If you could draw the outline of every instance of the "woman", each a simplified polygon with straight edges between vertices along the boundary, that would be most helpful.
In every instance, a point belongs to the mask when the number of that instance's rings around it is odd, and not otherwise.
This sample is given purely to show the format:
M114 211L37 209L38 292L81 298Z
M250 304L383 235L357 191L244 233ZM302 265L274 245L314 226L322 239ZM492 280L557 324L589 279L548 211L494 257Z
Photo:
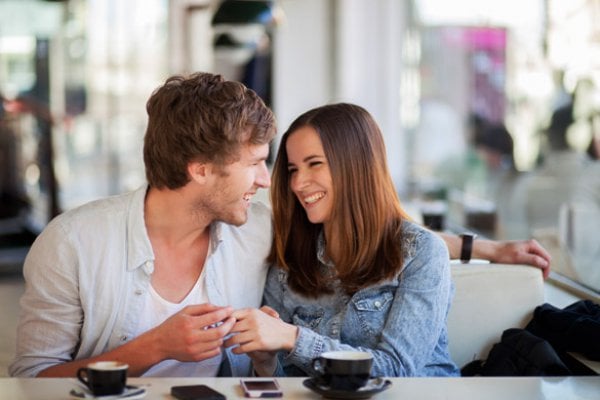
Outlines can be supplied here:
M226 342L226 346L239 345L233 352L250 354L257 374L296 375L312 374L311 361L322 352L336 350L359 350L371 352L374 357L372 375L377 376L440 376L459 375L448 353L446 319L452 296L448 249L438 236L410 221L402 209L388 170L384 142L377 124L365 109L352 104L335 104L316 108L298 117L283 136L273 172L272 191L275 237L271 258L273 264L265 287L264 303L276 311L278 318L258 310L245 309L233 313L238 321L233 330L236 334ZM279 363L270 352L279 351Z

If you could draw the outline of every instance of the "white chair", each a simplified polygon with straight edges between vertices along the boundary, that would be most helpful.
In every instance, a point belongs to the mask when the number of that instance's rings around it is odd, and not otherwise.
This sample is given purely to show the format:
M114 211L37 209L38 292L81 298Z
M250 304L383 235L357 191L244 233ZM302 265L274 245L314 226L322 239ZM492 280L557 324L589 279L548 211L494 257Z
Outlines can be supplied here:
M476 264L451 265L455 291L454 299L448 317L449 348L451 357L460 368L472 360L486 358L492 345L500 341L503 331L510 328L522 328L530 321L535 307L544 303L544 290L542 274L539 269L524 265Z

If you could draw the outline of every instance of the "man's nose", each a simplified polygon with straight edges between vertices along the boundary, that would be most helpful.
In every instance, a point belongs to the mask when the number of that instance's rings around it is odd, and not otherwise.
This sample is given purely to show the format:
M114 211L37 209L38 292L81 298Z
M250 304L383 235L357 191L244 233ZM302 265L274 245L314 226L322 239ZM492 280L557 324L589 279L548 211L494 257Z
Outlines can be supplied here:
M259 187L265 188L269 188L271 184L271 179L270 174L265 162L263 162L262 165L261 170L257 177L256 181Z

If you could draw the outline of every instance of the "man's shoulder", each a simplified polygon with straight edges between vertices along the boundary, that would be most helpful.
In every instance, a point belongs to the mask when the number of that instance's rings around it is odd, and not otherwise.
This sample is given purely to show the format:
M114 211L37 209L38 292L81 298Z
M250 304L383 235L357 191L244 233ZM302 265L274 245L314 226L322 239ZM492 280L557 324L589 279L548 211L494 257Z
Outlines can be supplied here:
M56 217L50 224L69 225L84 223L88 224L95 221L99 223L105 221L112 219L113 216L119 217L124 215L128 210L133 198L138 191L121 194L102 198L90 201L66 211Z
M269 207L262 203L252 203L248 209L247 220L244 224L237 226L224 223L219 224L222 237L228 237L237 238L237 240L242 240L255 246L261 243L270 245L272 236L272 215Z

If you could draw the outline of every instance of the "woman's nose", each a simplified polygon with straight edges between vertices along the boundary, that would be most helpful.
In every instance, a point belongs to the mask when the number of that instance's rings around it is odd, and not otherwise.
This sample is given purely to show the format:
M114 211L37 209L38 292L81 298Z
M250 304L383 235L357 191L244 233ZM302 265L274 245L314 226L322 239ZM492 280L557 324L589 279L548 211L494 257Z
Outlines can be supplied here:
M302 171L298 170L292 176L292 178L290 182L291 189L294 191L299 191L306 187L307 187L308 184L310 180L308 174Z

